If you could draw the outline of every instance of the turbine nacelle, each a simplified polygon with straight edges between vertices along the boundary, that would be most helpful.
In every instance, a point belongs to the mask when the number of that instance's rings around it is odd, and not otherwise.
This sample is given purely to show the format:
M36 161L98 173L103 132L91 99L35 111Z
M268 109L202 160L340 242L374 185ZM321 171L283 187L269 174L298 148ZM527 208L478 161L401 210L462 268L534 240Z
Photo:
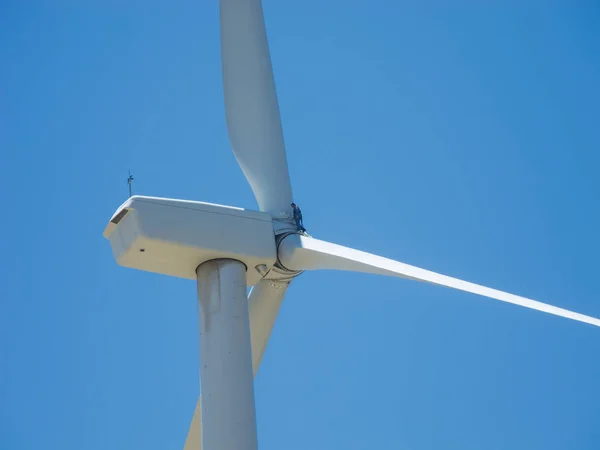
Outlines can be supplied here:
M247 286L255 286L267 273L278 279L276 267L277 255L274 225L277 230L286 228L286 222L282 220L273 221L268 213L202 202L142 196L133 196L117 209L103 233L109 242L118 265L161 274L195 280L197 266L209 260L225 258L238 260L247 266Z

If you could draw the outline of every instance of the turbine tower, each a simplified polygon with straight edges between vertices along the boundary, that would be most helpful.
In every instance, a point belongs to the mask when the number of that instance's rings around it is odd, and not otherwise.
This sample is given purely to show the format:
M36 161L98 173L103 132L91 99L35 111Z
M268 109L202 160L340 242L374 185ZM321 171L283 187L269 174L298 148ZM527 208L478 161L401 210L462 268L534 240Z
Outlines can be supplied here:
M117 209L105 229L104 236L109 240L117 263L123 266L178 277L196 280L199 316L201 397L197 406L184 450L257 450L257 440L253 380L259 366L289 283L306 270L341 270L390 276L440 285L590 324L600 327L600 320L533 300L446 276L389 259L313 238L297 230L291 215L292 195L279 110L260 0L220 0L221 51L226 120L232 150L258 201L259 211L194 201L140 196L133 196ZM252 286L249 298L245 293Z

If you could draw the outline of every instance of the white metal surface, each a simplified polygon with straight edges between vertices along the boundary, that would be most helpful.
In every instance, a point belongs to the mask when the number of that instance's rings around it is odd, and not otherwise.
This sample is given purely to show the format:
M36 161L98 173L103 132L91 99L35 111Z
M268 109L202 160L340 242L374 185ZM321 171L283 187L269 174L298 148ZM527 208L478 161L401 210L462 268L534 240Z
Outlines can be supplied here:
M197 280L200 340L200 371L202 422L202 447L208 450L257 450L257 439L249 317L248 304L246 294L245 267L239 261L221 259L205 262L197 268Z
M253 359L253 368L256 376L270 337L286 292L290 283L270 280L263 280L252 288L249 298L249 309L251 329L251 335Z
M222 69L226 119L232 149L254 193L261 211L267 211L277 218L287 211L292 201L292 191L290 182L279 109L261 4L261 0L220 0L220 21Z
M251 289L249 300L249 310L252 351L253 368L254 376L256 376L265 351L281 305L289 284L288 282L283 282L267 280L263 280ZM184 450L199 450L201 447L201 408L200 406L201 398L199 398L194 413L185 444Z
M262 265L271 268L276 259L276 252L272 222L269 214L232 207L200 202L151 197L133 196L119 208L105 229L104 236L109 239L116 261L122 266L189 279L196 279L195 268L202 262L218 258L231 258L243 262L248 268L247 281L249 286L260 282L261 275L254 267Z
M328 269L360 272L392 276L427 282L468 292L574 320L600 327L600 320L595 318L536 301L433 272L393 260L305 236L291 235L282 242L279 249L279 258L284 266L292 270L305 270Z

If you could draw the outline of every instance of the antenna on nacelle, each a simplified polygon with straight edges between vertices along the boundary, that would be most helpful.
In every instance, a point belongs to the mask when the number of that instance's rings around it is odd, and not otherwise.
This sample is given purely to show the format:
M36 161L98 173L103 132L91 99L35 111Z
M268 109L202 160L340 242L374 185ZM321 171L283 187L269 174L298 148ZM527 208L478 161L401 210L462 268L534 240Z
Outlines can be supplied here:
M134 179L129 169L129 175L127 179L127 182L129 190L129 197L133 196L132 195L132 183Z

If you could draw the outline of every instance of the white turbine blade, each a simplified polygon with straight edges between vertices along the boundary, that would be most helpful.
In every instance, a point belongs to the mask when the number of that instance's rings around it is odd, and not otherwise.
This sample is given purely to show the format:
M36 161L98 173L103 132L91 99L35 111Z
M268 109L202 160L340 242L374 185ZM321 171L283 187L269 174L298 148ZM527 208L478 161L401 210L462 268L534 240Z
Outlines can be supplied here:
M199 398L196 406L192 420L184 446L184 450L201 450L202 446L201 431L201 409L200 398Z
M472 293L536 310L590 324L600 327L600 319L591 317L536 301L440 274L382 257L312 238L298 235L292 235L285 239L279 249L279 259L286 268L294 270L304 270L327 269L361 272L398 277L427 282Z
M249 310L251 334L253 367L255 377L265 351L281 305L289 283L267 280L264 279L252 288L249 297ZM201 450L201 414L200 399L199 397L194 413L186 441L184 446L184 450Z
M252 289L249 296L249 312L251 333L252 355L254 374L256 376L263 357L280 308L287 290L289 283L263 279L256 285Z
M279 110L261 3L261 0L220 0L220 7L222 72L227 126L232 149L254 193L261 211L265 211L277 216L288 210L292 200L292 191L290 182Z

